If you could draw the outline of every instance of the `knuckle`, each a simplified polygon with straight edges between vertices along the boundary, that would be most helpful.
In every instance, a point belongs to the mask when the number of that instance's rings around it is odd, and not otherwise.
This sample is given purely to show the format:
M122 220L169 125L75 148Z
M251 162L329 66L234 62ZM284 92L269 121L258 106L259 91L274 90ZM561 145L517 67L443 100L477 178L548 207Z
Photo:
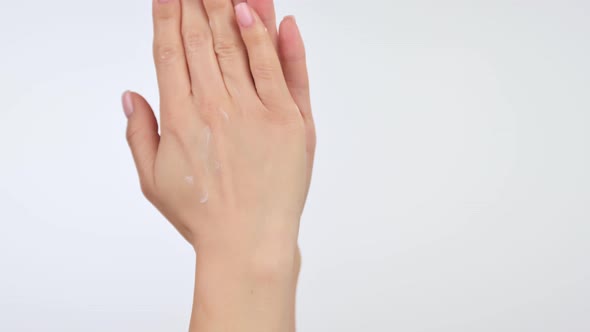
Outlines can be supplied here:
M295 131L305 131L305 125L303 120L300 115L296 110L296 106L294 107L283 106L282 109L278 109L265 112L262 114L265 114L267 121L273 125L284 127L287 129Z
M138 128L134 126L129 126L127 129L126 134L126 138L129 145L134 145L135 142L140 142L141 140L142 131Z
M155 43L154 48L154 59L157 65L167 65L177 60L181 56L182 52L182 48L178 45L171 44Z
M159 6L154 6L153 12L153 16L156 21L160 21L164 20L164 21L172 19L176 19L179 15L179 11L177 9L174 5L170 6L171 5L157 5Z
M225 10L228 8L228 3L232 3L225 0L203 0L206 8L209 13Z
M214 46L214 50L216 54L219 59L225 59L235 57L239 53L240 49L239 44L235 41L230 39L224 38L218 38L215 42Z
M183 36L185 47L187 53L194 53L201 49L208 46L211 42L210 34L205 32L201 30L191 29L187 29L183 32Z
M276 75L277 68L267 61L259 61L252 64L251 69L252 74L256 79L267 80L272 81Z
M254 47L264 47L268 45L270 45L268 34L262 27L261 29L257 29L257 31L248 36L248 42Z

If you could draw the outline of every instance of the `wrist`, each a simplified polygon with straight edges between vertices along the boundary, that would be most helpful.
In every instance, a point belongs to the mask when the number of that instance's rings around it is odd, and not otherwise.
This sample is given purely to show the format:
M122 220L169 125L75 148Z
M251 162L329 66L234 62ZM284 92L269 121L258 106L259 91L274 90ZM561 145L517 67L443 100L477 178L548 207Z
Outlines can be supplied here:
M222 253L210 254L206 252L200 252L197 257L197 269L195 281L195 296L190 330L274 331L294 331L295 323L295 297L301 257L297 247L292 253L286 254L267 253L263 255L236 255L228 258Z
M197 257L197 274L216 274L221 273L225 275L232 271L247 280L256 281L272 279L278 281L298 276L301 257L297 242L299 227L299 221L292 218L274 218L266 217L264 222L253 223L246 221L233 222L218 230L214 229L205 236L199 236L193 244ZM238 218L230 218L230 220L241 220Z
M271 285L282 286L296 281L299 274L301 263L301 256L299 248L296 244L293 248L284 248L272 250L271 249L246 251L234 250L228 250L211 252L207 250L198 250L197 257L196 281L204 281L218 283L243 283L258 284L263 283L269 286Z

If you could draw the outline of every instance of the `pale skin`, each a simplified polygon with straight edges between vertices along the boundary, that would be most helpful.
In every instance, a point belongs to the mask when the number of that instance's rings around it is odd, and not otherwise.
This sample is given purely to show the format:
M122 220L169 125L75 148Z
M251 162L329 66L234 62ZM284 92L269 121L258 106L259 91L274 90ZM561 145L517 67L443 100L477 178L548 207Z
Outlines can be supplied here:
M197 256L194 302L190 326L190 332L228 331L237 332L295 331L295 294L301 259L298 244L299 225L310 184L316 143L315 129L312 115L305 52L297 24L292 16L285 18L277 29L273 0L234 1L230 0L153 0L154 36L154 57L160 93L160 122L156 120L153 110L144 98L134 92L126 92L123 97L124 110L128 118L127 138L135 161L143 193L193 247Z

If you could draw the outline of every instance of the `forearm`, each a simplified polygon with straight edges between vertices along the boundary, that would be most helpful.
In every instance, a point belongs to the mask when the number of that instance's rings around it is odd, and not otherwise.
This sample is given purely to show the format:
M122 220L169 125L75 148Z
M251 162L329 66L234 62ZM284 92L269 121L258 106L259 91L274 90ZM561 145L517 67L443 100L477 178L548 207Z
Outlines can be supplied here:
M203 253L198 255L195 282L194 302L191 321L190 332L228 331L237 332L295 332L295 296L300 265L300 254L298 249L291 254L266 253L258 256L229 258L210 255Z

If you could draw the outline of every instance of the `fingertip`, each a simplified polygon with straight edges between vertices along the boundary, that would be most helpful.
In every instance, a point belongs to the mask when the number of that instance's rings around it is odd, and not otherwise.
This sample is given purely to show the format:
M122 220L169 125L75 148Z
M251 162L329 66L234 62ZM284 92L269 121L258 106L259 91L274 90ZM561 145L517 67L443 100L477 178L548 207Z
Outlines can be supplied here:
M305 49L303 41L295 16L286 16L282 21L279 28L279 46L281 58L286 61L299 60L303 57L305 57Z
M293 26L297 27L297 24L296 19L294 15L289 15L284 17L280 24L280 30L284 30L290 27L292 28Z
M240 27L244 28L248 28L254 25L255 21L255 19L252 11L249 5L245 2L239 2L235 7L235 12L238 23Z
M134 111L134 107L132 97L132 92L128 90L122 94L122 101L123 109L124 113L127 118L130 118Z

